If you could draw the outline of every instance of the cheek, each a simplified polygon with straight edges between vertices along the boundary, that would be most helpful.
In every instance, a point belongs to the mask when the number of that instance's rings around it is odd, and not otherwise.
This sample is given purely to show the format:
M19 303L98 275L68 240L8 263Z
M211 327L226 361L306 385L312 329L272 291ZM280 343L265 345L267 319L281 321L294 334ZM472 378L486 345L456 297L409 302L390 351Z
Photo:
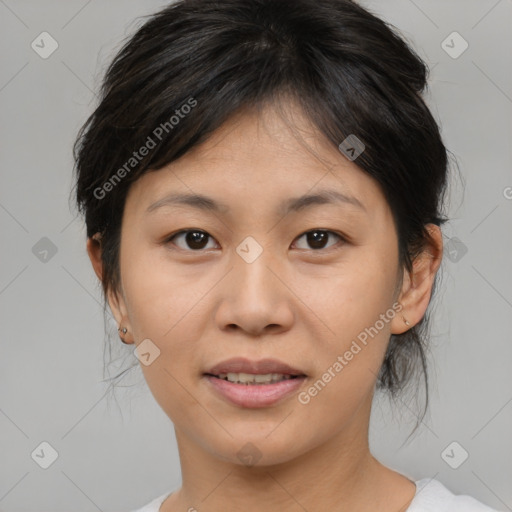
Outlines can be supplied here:
M201 330L204 323L205 293L214 284L203 276L202 280L197 270L173 267L169 260L161 256L156 257L150 251L132 250L128 247L125 254L129 255L123 261L122 271L123 287L130 324L137 344L148 338L156 347L155 352L157 356L151 364L145 365L141 359L140 365L149 386L158 402L165 401L174 407L191 407L195 402L181 388L180 384L190 380L199 372L197 352L197 342L202 336Z
M329 269L329 273L320 277L316 274L305 288L305 296L312 310L319 318L323 319L331 331L326 331L336 338L340 337L345 340L351 337L355 337L361 330L374 324L379 317L389 309L393 301L393 293L396 282L395 269L395 263L392 257L376 257L373 250L354 252L354 257L344 262L342 266Z
M357 258L325 279L323 288L311 288L307 297L312 301L307 303L314 312L330 329L322 329L323 335L318 337L315 358L318 362L319 375L315 376L322 381L317 385L323 398L317 401L325 404L330 400L339 401L342 394L346 397L342 400L347 406L354 401L353 405L371 390L380 368L390 336L391 322L397 311L393 307L393 292L395 284L395 264L392 254L380 258L375 256L375 250L360 251ZM317 391L311 390L313 395Z
M128 313L137 344L149 338L156 348L157 357L149 365L145 365L141 359L140 365L146 381L155 399L172 418L192 416L198 405L193 396L187 391L190 383L198 374L197 340L201 339L202 317L205 313L201 302L205 287L197 285L197 280L191 280L178 272L170 272L168 268L155 265L146 266L142 258L125 273L128 277L125 288Z
M176 263L171 261L162 247L148 249L143 242L138 244L127 241L126 249L124 255L122 270L123 288L126 296L128 312L134 333L141 339L149 337L162 340L183 336L180 332L186 326L196 325L189 319L196 315L205 292L208 288L205 276L205 269Z

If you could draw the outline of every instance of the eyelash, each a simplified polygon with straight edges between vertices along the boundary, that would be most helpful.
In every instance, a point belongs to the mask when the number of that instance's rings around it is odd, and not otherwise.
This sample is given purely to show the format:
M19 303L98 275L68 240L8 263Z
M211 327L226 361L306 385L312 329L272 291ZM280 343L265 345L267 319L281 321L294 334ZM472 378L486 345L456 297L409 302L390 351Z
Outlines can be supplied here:
M172 240L181 235L194 232L197 233L203 233L213 240L213 237L206 232L200 229L185 229L187 230L182 230L175 233L166 238L163 243L166 244L171 243L176 246ZM330 230L324 229L317 228L306 231L296 238L299 239L308 234L317 232L331 234L329 235L334 235L339 238L343 242L347 242L347 239L339 233ZM334 244L326 248L314 249L310 250L314 252L326 251L331 249L338 244ZM205 249L196 249L198 250L190 249L183 249L179 247L177 249L183 250L187 252L196 252L200 253L205 251Z

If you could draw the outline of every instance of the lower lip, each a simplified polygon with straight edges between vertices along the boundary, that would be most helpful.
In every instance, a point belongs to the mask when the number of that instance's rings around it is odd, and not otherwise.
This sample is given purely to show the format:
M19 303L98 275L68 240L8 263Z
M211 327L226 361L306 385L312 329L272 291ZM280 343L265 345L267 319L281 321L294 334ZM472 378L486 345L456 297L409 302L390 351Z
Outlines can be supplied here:
M302 385L306 378L305 376L284 380L269 384L244 384L234 383L209 375L205 375L208 382L212 385L214 389L231 402L241 407L258 408L269 406L274 404L285 397L290 395L297 391Z

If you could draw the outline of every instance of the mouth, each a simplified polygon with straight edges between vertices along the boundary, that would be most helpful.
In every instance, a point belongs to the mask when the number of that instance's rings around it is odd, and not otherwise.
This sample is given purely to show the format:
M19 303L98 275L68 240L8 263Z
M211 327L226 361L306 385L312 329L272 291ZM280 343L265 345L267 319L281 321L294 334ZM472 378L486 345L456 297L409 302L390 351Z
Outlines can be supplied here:
M307 378L306 374L300 370L292 367L281 361L273 359L266 359L258 361L253 361L243 358L234 358L217 364L202 375L208 389L216 396L233 405L244 408L259 408L268 407L284 401L296 393L303 385Z
M277 373L259 374L228 372L230 373L223 373L217 374L205 373L204 375L236 384L240 384L248 386L259 385L269 385L288 380L299 379L307 377L303 374L281 374Z
M282 402L290 398L298 392L307 378L305 375L286 376L278 376L275 381L271 374L269 382L269 375L250 375L255 379L259 377L267 379L267 382L240 382L244 377L238 373L233 376L228 374L227 378L223 379L214 375L205 374L204 379L209 391L229 404L246 409L251 409L269 407ZM234 382L229 380L231 377Z
M209 391L213 392L214 395L221 398L228 403L243 408L260 408L269 407L290 398L300 390L307 378L305 375L294 375L264 374L260 375L250 374L234 374L228 373L225 378L221 378L222 373L218 376L210 374L204 374L204 380ZM260 382L256 382L257 378Z

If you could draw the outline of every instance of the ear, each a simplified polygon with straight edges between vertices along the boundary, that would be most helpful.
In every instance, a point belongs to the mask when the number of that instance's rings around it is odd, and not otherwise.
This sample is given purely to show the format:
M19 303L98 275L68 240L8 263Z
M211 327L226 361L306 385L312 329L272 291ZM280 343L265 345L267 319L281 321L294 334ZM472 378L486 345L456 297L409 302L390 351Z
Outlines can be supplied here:
M397 316L396 314L391 323L391 330L392 334L400 334L406 331L421 321L425 313L430 301L432 289L435 277L442 261L443 249L443 242L442 233L440 227L434 224L427 224L426 228L430 232L431 240L427 244L422 252L414 259L412 272L410 273L404 268L404 277L402 286L398 301L402 304L403 308ZM408 321L410 325L405 324L404 318Z
M107 292L107 299L111 310L118 325L128 328L128 333L123 337L126 343L130 343L133 342L131 335L133 331L130 329L126 306L123 296L116 291L109 288ZM103 271L101 237L99 233L98 233L87 239L87 251L95 272L99 280L102 281Z

